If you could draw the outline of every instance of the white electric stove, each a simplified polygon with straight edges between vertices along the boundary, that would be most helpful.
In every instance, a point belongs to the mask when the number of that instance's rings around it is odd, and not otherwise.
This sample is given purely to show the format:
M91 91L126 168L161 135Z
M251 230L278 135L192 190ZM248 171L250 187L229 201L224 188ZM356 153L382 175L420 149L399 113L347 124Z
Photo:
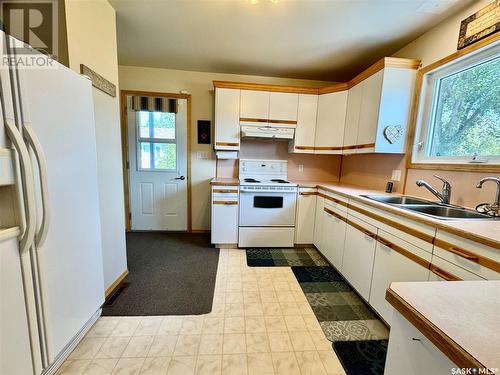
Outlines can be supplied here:
M295 219L296 202L298 189L297 184L287 181L287 160L270 160L240 159L239 179L240 179L239 247L293 247L294 243Z

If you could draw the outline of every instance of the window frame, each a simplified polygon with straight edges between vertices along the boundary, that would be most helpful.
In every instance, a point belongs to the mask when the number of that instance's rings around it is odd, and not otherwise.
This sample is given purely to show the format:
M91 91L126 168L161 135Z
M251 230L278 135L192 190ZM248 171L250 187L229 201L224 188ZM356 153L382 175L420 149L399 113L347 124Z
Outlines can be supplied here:
M154 125L149 127L150 137L140 137L140 122L139 117L141 112L148 112L149 117L148 122L150 124L154 124L154 111L137 111L136 116L136 156L137 161L136 166L138 171L145 172L161 172L172 173L178 171L178 149L177 145L178 133L177 135L178 130L175 116L175 135L173 139L159 138L154 138ZM176 167L173 169L153 168L155 167L147 168L142 168L142 156L141 143L150 143L150 165L154 167L154 144L162 143L165 144L176 144Z
M496 172L500 171L500 156L479 157L480 161L487 158L487 162L474 162L472 156L462 157L436 156L427 156L426 152L430 146L430 129L437 99L436 93L438 86L439 79L464 70L468 66L479 63L482 61L491 59L500 54L500 34L496 33L419 70L417 75L408 144L408 152L407 167L414 169L468 170L473 171Z

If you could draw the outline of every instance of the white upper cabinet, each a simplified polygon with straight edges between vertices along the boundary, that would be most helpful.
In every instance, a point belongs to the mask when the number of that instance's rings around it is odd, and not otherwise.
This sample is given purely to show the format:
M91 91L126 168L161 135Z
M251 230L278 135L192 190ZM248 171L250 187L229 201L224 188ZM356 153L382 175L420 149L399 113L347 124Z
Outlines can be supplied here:
M318 95L310 94L299 94L298 99L298 103L297 124L294 139L292 152L303 153L314 153L315 136L318 102Z
M362 98L363 92L363 81L361 83L349 89L348 93L348 97L346 115L346 119L344 137L343 145L344 147L344 154L356 153L356 148L350 148L357 145L358 129L361 107Z
M376 130L375 152L380 153L405 153L405 146L407 134L414 89L416 74L416 70L412 69L394 68L390 67L384 69L383 81L378 116L378 126Z
M406 136L410 112L411 101L416 73L415 69L385 67L349 89L349 96L346 119L346 128L344 138L344 154L377 152L375 153L404 153Z
M342 152L347 102L347 91L340 91L332 93L320 95L318 101L318 111L315 138L315 153L320 154L338 154Z
M240 113L240 89L233 89L217 88L215 91L215 149L220 150L239 150L240 142L240 127L239 123Z
M269 120L270 91L241 90L240 113L240 118L248 119Z
M294 93L270 92L269 109L269 119L274 120L290 122L295 123L297 120L297 115L299 95Z
M359 120L357 140L358 146L366 146L365 149L370 149L373 151L376 138L381 95L384 70L381 70L363 81L361 108L359 115Z

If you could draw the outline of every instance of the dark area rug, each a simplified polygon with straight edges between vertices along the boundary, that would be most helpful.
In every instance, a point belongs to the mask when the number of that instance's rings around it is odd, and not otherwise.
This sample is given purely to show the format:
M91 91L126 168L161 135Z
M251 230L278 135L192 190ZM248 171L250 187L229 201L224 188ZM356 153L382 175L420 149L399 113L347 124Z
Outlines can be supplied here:
M367 341L357 341L335 342L333 344L333 348L340 360L345 370L348 375L383 375L384 371L388 340L369 340Z
M316 249L312 248L246 248L247 265L251 267L263 267L286 266L325 266L329 264Z
M211 312L219 254L219 249L211 247L209 234L176 233L158 232L132 232L127 234L127 251L129 275L125 279L125 286L114 299L110 299L111 304L104 304L102 315L113 316L144 316L167 315L197 315Z
M333 266L314 266L306 267L293 265L292 270L304 293L327 339L333 342L340 341L375 340L388 339L389 331L385 324L381 321L371 308L354 290Z

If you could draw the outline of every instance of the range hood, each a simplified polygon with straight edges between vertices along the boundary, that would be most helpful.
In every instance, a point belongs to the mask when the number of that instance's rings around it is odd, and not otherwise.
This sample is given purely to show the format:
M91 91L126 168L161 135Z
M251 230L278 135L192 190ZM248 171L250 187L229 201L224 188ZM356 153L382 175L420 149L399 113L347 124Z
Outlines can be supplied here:
M290 140L294 138L295 126L289 126L281 124L261 124L257 125L241 125L241 138L260 138L282 140Z

